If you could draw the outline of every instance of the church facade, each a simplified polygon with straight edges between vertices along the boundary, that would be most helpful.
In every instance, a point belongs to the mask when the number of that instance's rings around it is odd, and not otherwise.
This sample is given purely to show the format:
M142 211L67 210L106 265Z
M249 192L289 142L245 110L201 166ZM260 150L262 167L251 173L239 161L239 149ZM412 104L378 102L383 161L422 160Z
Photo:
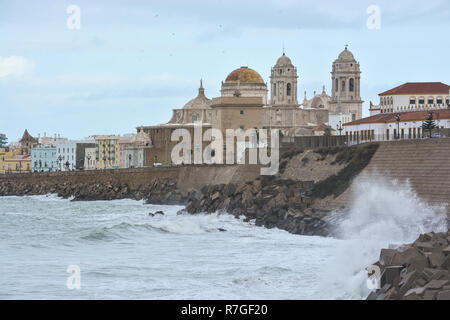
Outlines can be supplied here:
M194 125L200 125L203 133L210 128L219 129L224 136L227 129L239 130L243 132L249 129L280 129L282 136L304 136L313 135L317 128L329 124L329 114L336 111L348 114L355 119L361 118L362 110L362 102L360 98L360 74L359 65L354 58L352 53L346 48L333 64L332 78L333 92L331 96L327 95L324 88L321 96L316 96L310 100L304 99L303 104L298 103L298 78L297 69L284 52L271 69L270 84L266 83L258 72L246 66L238 68L229 73L221 84L220 97L210 99L206 97L202 81L196 97L185 104L183 108L173 110L172 117L168 123L152 126L143 126L137 127L138 134L142 132L149 135L152 144L145 151L145 165L149 166L157 164L171 164L171 151L178 141L171 141L172 133L177 129L185 129L194 137ZM210 143L204 141L203 148Z

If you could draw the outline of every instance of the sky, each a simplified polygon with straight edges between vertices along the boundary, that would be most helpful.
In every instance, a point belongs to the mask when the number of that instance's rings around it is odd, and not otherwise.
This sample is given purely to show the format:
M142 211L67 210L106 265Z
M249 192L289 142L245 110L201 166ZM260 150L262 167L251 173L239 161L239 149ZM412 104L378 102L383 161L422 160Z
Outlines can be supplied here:
M245 65L257 71L269 83L270 69L282 53L283 48L299 71L299 100L303 102L304 90L310 99L315 91L321 92L323 84L330 93L332 64L347 43L361 67L361 95L364 101L363 116L368 116L369 101L378 102L378 94L406 82L436 81L450 84L450 1L446 0L352 0L235 0L181 1L121 0L42 0L38 1L0 0L0 132L7 135L9 142L18 141L26 128L33 136L58 134L75 140L95 134L123 134L135 132L138 125L157 125L169 121L173 108L180 108L197 94L200 78L209 98L220 96L220 84L232 70ZM67 11L72 4L79 8L79 29L72 28L74 11ZM372 4L379 8L379 16L370 8Z

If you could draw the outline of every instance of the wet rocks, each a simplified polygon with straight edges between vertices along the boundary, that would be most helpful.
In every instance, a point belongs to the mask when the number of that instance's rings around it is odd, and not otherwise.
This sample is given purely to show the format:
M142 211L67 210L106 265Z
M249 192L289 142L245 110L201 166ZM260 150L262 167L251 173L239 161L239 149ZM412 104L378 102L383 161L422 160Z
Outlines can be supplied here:
M227 212L237 217L244 215L246 221L255 220L255 225L270 228L279 228L295 234L312 235L329 235L329 225L324 218L328 212L315 210L311 206L312 202L311 191L313 184L306 182L279 179L274 177L262 177L250 182L237 184L208 185L202 188L200 194L189 196L186 211L191 214L203 212L210 213L218 211Z
M450 232L436 233L432 232L420 235L418 239L413 243L396 249L382 249L379 260L375 265L379 266L381 271L380 288L369 295L367 299L382 300L398 299L407 300L450 300Z
M72 201L111 200L129 198L140 200L145 199L147 203L158 204L186 204L188 194L182 194L177 188L175 180L165 179L155 179L146 184L133 189L132 190L128 184L113 179L101 183L94 181L88 183L86 182L66 181L60 182L53 180L43 180L38 183L26 183L19 180L4 181L0 181L0 196L15 195L42 195L51 193L55 193L62 198L73 198Z

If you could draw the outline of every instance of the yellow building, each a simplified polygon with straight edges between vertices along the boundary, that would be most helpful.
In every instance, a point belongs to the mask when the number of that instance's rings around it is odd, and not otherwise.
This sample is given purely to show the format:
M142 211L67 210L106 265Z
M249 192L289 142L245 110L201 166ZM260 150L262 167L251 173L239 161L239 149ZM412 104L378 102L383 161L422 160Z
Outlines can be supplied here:
M17 150L13 152L8 152L4 149L0 149L0 174L9 173L31 172L32 165L31 164L31 155L21 155L21 150Z
M113 135L98 135L94 136L96 148L96 169L110 169L119 167L119 141L120 137Z

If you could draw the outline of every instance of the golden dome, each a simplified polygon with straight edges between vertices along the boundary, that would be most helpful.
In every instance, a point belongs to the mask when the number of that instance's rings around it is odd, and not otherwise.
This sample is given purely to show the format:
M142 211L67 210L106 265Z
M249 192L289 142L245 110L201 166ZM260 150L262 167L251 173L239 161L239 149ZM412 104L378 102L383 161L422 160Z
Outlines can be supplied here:
M227 83L234 83L239 81L241 83L257 83L264 84L264 82L261 76L255 71L254 70L244 66L231 72L227 77L225 81Z

